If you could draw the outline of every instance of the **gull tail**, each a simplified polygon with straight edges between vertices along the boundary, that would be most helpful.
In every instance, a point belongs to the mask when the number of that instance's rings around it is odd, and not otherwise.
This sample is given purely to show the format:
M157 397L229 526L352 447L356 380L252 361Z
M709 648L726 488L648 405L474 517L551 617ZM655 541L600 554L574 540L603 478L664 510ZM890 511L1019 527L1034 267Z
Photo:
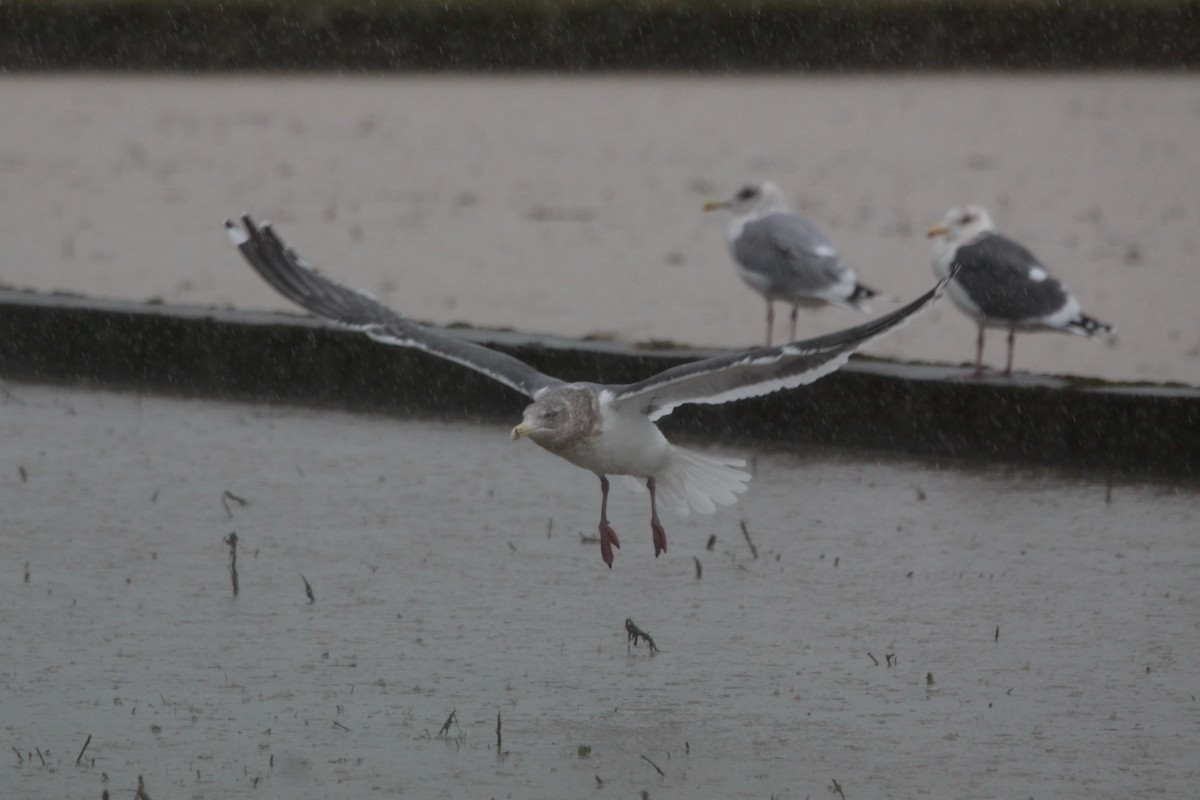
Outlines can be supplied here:
M672 445L667 465L655 475L658 500L674 507L681 513L686 514L689 508L705 514L712 513L717 505L729 505L735 503L738 495L746 490L750 475L738 468L745 466L745 461L741 459L707 455Z
M1090 337L1100 333L1108 334L1114 330L1112 325L1100 321L1083 314L1079 315L1067 323L1067 329L1074 333L1085 335Z

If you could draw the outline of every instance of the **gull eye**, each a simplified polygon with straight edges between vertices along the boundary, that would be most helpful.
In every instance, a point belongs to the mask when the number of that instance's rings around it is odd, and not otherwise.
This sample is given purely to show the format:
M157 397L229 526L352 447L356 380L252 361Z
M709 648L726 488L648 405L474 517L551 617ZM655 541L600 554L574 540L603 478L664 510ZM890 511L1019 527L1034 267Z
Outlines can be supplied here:
M758 195L758 191L756 187L747 186L738 192L736 198L741 201L751 200Z
M975 216L970 212L967 212L962 215L958 221L959 225L967 225L975 220Z
M556 409L551 409L544 412L545 419L550 420L556 420L560 415L560 411Z

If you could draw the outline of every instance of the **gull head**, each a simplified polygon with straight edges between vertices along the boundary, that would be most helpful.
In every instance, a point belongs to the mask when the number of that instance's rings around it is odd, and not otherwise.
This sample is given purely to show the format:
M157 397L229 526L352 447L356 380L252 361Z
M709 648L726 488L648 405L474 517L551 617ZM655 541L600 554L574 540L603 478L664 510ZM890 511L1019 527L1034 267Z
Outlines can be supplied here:
M558 453L586 446L599 434L601 422L597 398L594 392L579 387L563 387L549 391L524 409L522 422L513 428L511 434L513 441L527 436L545 449Z
M926 235L932 239L940 239L939 244L943 242L950 246L969 241L982 233L993 231L994 227L989 214L981 205L968 205L963 207L954 207L947 212L942 221L929 229Z
M782 192L776 184L770 181L756 184L747 184L728 200L710 200L702 206L705 211L728 209L738 216L754 214L760 216L770 213L788 211L788 204Z

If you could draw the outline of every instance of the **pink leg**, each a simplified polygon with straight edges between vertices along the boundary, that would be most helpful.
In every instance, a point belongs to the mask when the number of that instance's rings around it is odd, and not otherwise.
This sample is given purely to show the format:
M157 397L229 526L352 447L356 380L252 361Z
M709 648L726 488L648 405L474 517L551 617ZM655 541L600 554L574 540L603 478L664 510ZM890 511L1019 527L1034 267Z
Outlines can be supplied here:
M979 378L983 375L982 355L984 347L985 329L981 323L978 330L976 359L975 368L972 377Z
M790 319L790 337L788 341L792 342L796 341L796 332L798 312L798 305L794 305L791 312Z
M652 477L647 480L647 485L650 495L652 513L651 524L656 558L662 553L667 552L667 544L665 531L658 517L656 509L656 480Z
M770 347L772 342L772 336L774 320L774 310L772 301L769 299L765 302L767 303L766 326L766 347Z
M1015 328L1010 328L1010 329L1007 339L1008 350L1007 348L1007 357L1006 368L1004 374L1005 377L1010 377L1012 372L1013 356L1015 340Z
M611 569L614 558L613 547L619 548L620 544L617 536L607 519L607 501L610 484L606 476L601 475L602 502L601 517L599 526L600 542L602 557L607 566Z

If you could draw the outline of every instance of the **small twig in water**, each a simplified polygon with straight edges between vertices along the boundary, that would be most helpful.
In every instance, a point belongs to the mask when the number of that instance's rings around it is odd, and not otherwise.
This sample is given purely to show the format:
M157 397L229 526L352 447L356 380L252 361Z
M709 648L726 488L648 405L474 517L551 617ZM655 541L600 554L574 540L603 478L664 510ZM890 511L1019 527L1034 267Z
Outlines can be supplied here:
M832 779L832 784L831 791L838 793L842 800L845 800L845 796L841 786L836 779Z
M696 579L699 580L702 578L702 571L703 573L702 565L698 558L694 556L695 570Z
M311 585L302 573L300 575L304 583L306 595L310 604L315 603L315 596Z
M502 725L501 718L501 714L498 710L497 717L496 733L497 739L496 749L499 754L502 750L502 738L501 731Z
M894 653L885 653L885 658L886 666L889 667L896 666L898 662Z
M634 646L637 646L639 639L644 639L648 645L651 655L656 653L658 649L653 639L648 633L641 629L630 618L625 619L625 628L627 632L627 651L630 643Z
M23 583L30 583L30 562L24 562L24 566Z
M877 659L873 655L869 650L867 653L868 656L872 661L874 665L878 666L879 663Z
M999 626L997 625L995 629L994 640L994 642L998 642L999 632Z
M749 534L745 520L740 520L740 526L745 539L750 548L754 560L758 560L758 551Z
M346 726L334 720L332 724L342 729L343 730L349 731L350 729Z
M926 678L926 686L933 686L935 682L933 677L932 672L928 672Z
M248 501L242 498L225 489L221 497L221 501L228 518L232 519L233 515L230 507L228 501L232 500L240 506L244 507L248 505Z
M138 788L135 796L135 800L151 800L147 792L146 793L143 777L144 776L138 775Z
M443 725L438 732L437 737L441 737L447 734L452 723L455 723L456 712L456 708L450 712L450 714Z
M237 568L237 554L236 550L238 541L238 537L236 532L232 532L224 539L224 543L228 545L230 549L230 569L233 593L236 598L239 592L239 586Z
M706 551L712 551L714 547L717 540L717 536L715 534L711 534L707 542L706 547Z
M15 747L15 745L10 745L14 753L18 756L19 764L23 764L24 759L20 753Z
M39 748L35 746L35 751L39 757L41 761L43 768L46 764L44 757Z
M89 734L82 748L77 757L75 764L78 765L90 743L92 736Z
M651 765L661 777L665 777L665 774L661 768L646 756L644 754L640 757Z

